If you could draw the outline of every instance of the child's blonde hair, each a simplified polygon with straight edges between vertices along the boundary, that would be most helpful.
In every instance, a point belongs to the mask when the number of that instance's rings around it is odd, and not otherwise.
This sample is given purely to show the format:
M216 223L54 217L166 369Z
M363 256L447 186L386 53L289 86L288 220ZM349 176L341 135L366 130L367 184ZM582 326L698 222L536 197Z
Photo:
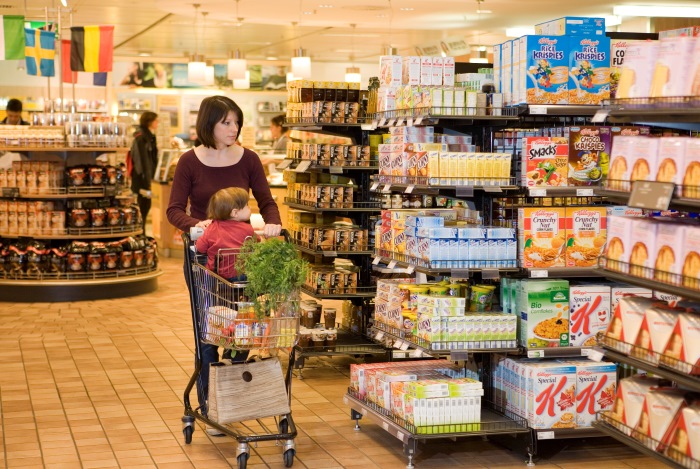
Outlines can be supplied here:
M234 210L240 210L247 206L249 201L249 193L245 189L234 187L230 187L219 190L210 198L207 210L207 218L214 220L227 220L231 218L231 212Z

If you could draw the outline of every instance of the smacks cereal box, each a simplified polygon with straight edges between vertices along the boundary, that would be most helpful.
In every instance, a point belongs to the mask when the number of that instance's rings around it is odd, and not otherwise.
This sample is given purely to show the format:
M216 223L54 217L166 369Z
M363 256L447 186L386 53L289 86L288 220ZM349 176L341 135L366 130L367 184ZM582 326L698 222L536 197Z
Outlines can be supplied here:
M600 105L604 99L610 99L610 39L606 37L575 37L569 37L569 80L568 85L569 93L568 104L581 104Z
M519 41L519 61L514 57L514 63L519 63L519 73L514 73L513 78L518 77L518 82L512 85L519 90L516 94L520 100L516 103L537 104L566 104L568 100L568 38L564 36L524 36L514 41Z
M524 148L522 164L523 172L522 184L527 187L550 186L567 186L568 156L569 147L567 137L525 137L524 142Z
M565 266L564 254L566 239L566 232L565 228L566 218L565 208L520 208L519 212L520 240L520 248L522 252L522 267L529 268L538 268L560 266Z
M565 253L566 265L572 267L591 267L597 265L598 258L602 253L606 243L607 213L606 207L567 207L566 212L566 228L568 240Z
M583 186L596 184L603 178L603 172L600 161L607 161L611 150L610 127L604 127L586 126L584 127L571 127L569 133L569 161L568 184L575 186Z

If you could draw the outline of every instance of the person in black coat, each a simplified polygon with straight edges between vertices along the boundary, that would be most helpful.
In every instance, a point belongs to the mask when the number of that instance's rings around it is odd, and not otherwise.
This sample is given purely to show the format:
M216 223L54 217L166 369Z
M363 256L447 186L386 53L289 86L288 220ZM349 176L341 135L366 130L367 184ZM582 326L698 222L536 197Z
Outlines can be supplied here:
M131 190L137 195L138 203L142 217L144 229L145 230L146 219L151 207L151 183L154 177L158 161L158 151L155 133L158 125L158 116L155 112L146 111L141 115L139 128L134 134L134 140L130 149L133 167L131 175Z

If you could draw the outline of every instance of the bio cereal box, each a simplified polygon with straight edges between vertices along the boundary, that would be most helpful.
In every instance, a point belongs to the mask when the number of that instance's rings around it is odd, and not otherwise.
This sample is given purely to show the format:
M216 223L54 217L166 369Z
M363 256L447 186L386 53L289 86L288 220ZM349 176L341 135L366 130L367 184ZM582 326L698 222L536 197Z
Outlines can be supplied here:
M523 281L520 286L521 290L517 299L520 318L520 339L523 346L532 348L543 347L564 347L569 345L569 285L567 280L538 280L534 281Z
M610 98L610 39L604 36L598 37L591 37L571 36L569 40L569 63L568 86L569 93L568 104L601 105L602 101Z
M601 164L601 155L604 159L611 153L610 127L588 126L578 127L570 127L569 134L569 160L568 181L569 185L578 186L597 185L603 176Z
M607 229L607 207L592 207L566 207L566 222L567 242L565 254L566 263L567 267L591 267L597 265L598 258L603 252L606 243Z
M582 360L576 362L576 427L589 427L596 419L596 412L611 410L616 396L617 367L615 363L604 362L598 363Z
M522 185L528 187L551 186L567 186L568 156L569 147L567 137L525 137L522 155L522 166L523 172Z
M610 323L611 316L610 303L611 287L606 285L572 285L569 292L570 315L570 346L595 346L597 333L606 331Z
M530 35L514 40L519 42L519 60L514 56L513 61L518 67L518 72L513 74L513 88L519 90L512 93L520 98L515 104L523 103L530 104L568 104L568 55L569 39L565 36L538 36Z
M539 208L519 208L519 224L522 228L519 234L522 253L522 267L529 268L538 268L560 266L565 266L565 258L564 254L566 239L566 210L562 208Z

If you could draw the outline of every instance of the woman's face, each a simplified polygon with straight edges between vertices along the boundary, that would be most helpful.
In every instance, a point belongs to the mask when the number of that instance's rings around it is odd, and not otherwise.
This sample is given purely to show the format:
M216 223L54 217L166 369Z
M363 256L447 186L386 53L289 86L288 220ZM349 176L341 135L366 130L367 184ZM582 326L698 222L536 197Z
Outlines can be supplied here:
M229 112L224 120L216 123L213 134L214 134L214 139L218 147L220 145L230 146L234 144L237 138L239 130L238 122L238 118L233 112Z
M281 136L282 132L282 127L278 126L271 122L270 126L271 134L273 139L277 139Z
M158 118L157 118L153 120L150 125L149 128L152 132L155 132L157 129L159 122Z

